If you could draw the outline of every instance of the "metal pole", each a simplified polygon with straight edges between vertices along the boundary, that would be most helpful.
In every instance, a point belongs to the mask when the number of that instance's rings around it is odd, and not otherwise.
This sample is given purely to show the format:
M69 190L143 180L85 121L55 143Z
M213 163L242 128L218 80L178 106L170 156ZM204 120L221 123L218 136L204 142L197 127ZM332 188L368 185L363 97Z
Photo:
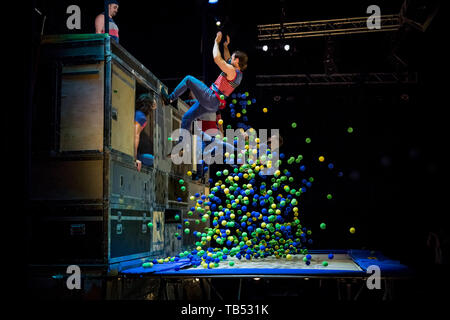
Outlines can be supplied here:
M105 34L108 33L109 33L109 9L108 0L105 0L104 3L104 15L105 21L104 26Z

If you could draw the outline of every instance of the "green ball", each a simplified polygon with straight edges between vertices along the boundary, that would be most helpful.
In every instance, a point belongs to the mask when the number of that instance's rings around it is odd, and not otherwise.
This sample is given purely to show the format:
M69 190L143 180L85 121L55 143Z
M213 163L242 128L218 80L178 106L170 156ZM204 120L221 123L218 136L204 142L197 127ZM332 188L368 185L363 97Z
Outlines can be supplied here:
M191 233L190 232L190 229L188 228L187 228L183 231L187 234Z
M320 226L320 227L322 230L326 229L326 224L325 223L321 223Z
M184 184L184 180L182 179L180 179L179 182L179 184Z
M176 219L174 220L179 220L180 218L181 217L177 214L177 216L176 214L174 218Z
M322 264L324 267L328 266L328 262L327 261L323 261Z
M181 188L182 191L185 191L186 189L185 185L184 187L183 185Z
M145 262L147 263L143 263L142 266L142 267L146 268L153 267L153 263L151 262Z
M310 142L311 144L311 139L310 138L306 138L305 141L305 142L309 144Z
M353 131L354 131L352 127L349 127L347 130L348 133L353 133Z
M168 141L172 141L172 138L170 137L168 137Z
M153 224L154 223L150 222L146 225L150 228L153 228Z
M230 266L234 266L236 264L232 261L230 261L229 264Z
M294 122L291 124L292 128L296 128L297 126L298 125Z
M224 95L220 95L220 99L223 100L225 99L225 96Z
M327 199L330 200L332 199L332 195L331 194L327 194Z

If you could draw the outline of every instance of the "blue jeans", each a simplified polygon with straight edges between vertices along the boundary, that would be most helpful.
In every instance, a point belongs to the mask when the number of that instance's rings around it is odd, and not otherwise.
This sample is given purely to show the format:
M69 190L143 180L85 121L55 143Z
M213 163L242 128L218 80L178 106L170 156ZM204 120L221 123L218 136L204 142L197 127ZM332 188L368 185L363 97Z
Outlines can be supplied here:
M215 95L214 91L207 86L202 82L194 77L188 75L183 79L169 96L170 100L174 100L183 94L188 88L191 89L197 100L183 116L181 126L184 129L190 131L192 123L195 119L200 118L204 113L213 112L217 112L220 102Z

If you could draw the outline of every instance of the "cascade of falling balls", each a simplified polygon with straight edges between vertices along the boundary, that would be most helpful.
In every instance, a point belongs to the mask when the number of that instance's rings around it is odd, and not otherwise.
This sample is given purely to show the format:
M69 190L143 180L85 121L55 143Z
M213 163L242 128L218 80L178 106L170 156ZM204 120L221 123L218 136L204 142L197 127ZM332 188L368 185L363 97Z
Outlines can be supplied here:
M204 232L193 231L193 235L197 238L194 250L181 252L178 256L144 262L142 267L151 267L156 263L176 262L183 258L188 258L194 268L199 266L210 269L216 268L230 257L249 260L273 256L290 260L294 254L302 254L304 263L309 265L312 258L306 246L313 243L311 230L302 225L299 208L300 197L311 187L314 180L313 176L296 182L288 168L282 169L282 165L295 166L292 170L306 171L306 167L302 165L303 155L292 156L285 160L285 155L281 153L277 164L270 162L275 154L268 150L266 154L256 159L250 156L258 154L257 149L252 149L248 140L245 144L246 163L232 166L230 170L226 169L215 172L209 180L212 187L208 196L197 193L190 196L190 200L195 202L186 215L191 217L197 215L196 223L212 221L212 226L205 228ZM242 118L244 125L248 120L245 115L247 106L256 103L255 99L247 100L249 93L234 95L230 105L231 118ZM259 141L254 129L250 129L249 140L254 140L257 148ZM185 234L190 234L190 223L186 218L183 222ZM263 171L275 165L273 176L264 176ZM234 160L234 154L224 153L227 160ZM176 214L175 219L180 222L177 229L182 229L181 217ZM184 180L179 179L180 189L185 192ZM242 99L239 103L241 110L236 113L237 97ZM182 240L182 234L178 233L173 234L178 240ZM321 222L320 229L325 230L327 225ZM323 163L326 159L321 155L318 160ZM326 199L331 200L333 194L327 194ZM234 266L235 261L228 261L229 266ZM311 138L307 137L304 142L311 143ZM295 129L298 125L294 122L290 125ZM322 265L326 267L329 262L323 261ZM265 107L262 112L267 113L269 109ZM237 158L241 159L244 155L239 153ZM329 163L328 168L333 169L334 165ZM349 232L354 233L356 229L352 227ZM329 254L328 258L333 260L333 254ZM351 127L348 132L354 132ZM337 176L343 176L340 171ZM149 222L149 228L154 226ZM188 172L188 177L193 174Z

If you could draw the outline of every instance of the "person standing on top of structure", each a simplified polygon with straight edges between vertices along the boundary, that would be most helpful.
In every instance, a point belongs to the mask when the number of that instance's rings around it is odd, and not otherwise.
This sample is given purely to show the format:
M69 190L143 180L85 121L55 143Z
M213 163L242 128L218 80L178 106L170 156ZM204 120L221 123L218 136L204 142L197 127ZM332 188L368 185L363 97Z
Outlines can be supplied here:
M119 42L119 29L117 25L114 21L113 19L117 14L119 6L119 4L117 0L108 0L109 26L109 35L117 42ZM95 31L97 34L100 33L105 33L105 21L104 12L98 15L95 20Z

